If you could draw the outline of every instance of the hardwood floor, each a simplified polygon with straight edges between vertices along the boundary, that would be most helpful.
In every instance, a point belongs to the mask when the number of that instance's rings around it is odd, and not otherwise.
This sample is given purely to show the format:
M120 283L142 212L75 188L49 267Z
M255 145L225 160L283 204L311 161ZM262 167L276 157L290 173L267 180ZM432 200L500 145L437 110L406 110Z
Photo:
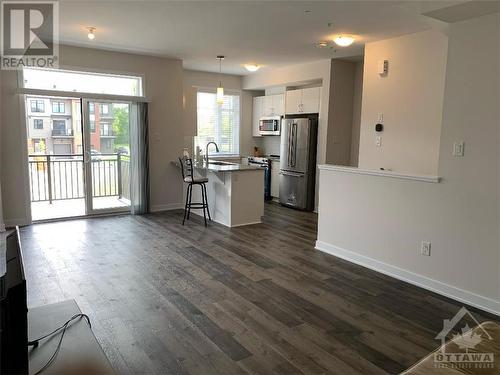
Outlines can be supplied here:
M34 306L75 298L83 312L91 317L95 334L117 372L124 374L395 374L405 369L437 347L439 342L433 339L442 328L443 319L450 318L462 307L459 303L314 250L316 235L316 215L290 210L274 204L266 204L266 216L263 224L230 229L213 223L207 229L196 216L183 227L181 211L145 215L96 218L34 225L21 230L28 285L29 305ZM472 308L479 322L493 318Z

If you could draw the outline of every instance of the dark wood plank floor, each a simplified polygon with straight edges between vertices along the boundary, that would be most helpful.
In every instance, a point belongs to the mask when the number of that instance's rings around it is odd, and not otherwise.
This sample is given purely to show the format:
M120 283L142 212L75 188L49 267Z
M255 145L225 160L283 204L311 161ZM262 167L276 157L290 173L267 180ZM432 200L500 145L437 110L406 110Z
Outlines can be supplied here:
M443 319L452 317L462 305L448 299L314 250L317 215L290 210L274 204L267 204L264 224L230 229L213 223L206 229L197 218L181 227L182 211L138 216L118 216L33 225L21 230L28 282L29 306L35 306L74 298L92 320L95 334L117 372L124 374L381 374L400 372L438 346L435 336L441 329ZM479 321L492 318L473 309Z

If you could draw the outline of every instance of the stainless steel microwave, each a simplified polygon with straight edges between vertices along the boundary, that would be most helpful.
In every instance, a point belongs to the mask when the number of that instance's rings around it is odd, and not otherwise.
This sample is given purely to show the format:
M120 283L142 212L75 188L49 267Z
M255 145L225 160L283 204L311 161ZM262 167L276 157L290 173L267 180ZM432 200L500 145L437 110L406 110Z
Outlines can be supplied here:
M281 127L281 120L282 120L281 116L273 116L271 117L264 117L260 118L259 123L259 134L262 135L280 135Z

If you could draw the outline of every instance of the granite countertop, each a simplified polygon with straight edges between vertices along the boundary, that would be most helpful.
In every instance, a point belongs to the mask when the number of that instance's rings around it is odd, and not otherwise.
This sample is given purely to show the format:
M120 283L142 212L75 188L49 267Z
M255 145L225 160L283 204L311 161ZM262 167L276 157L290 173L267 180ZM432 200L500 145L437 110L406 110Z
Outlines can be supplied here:
M263 169L261 167L250 165L245 165L237 163L222 162L225 164L218 164L209 163L208 166L205 162L201 163L196 163L196 161L193 165L194 169L199 170L207 170L213 172L224 172L247 171L251 171ZM179 161L172 161L176 166L180 167ZM214 162L218 163L219 161L214 160Z

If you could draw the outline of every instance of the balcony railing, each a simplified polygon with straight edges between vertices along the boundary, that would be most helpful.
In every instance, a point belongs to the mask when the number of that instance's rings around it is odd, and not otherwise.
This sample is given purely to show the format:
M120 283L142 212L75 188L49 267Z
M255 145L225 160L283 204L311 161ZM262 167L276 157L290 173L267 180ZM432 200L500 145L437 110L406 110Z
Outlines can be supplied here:
M57 137L72 137L73 135L73 129L69 128L61 128L59 129L53 129L52 132L52 136Z
M85 180L83 154L67 154L43 155L31 154L29 158L29 174L31 190L31 202L47 201L51 203L56 200L77 199L85 198ZM130 199L130 156L119 153L110 153L108 154L92 154L92 162L90 160L92 192L92 197L106 197L115 196L122 198Z
M115 136L115 133L112 128L102 128L101 126L100 131L100 135L102 136L106 136L110 137Z

